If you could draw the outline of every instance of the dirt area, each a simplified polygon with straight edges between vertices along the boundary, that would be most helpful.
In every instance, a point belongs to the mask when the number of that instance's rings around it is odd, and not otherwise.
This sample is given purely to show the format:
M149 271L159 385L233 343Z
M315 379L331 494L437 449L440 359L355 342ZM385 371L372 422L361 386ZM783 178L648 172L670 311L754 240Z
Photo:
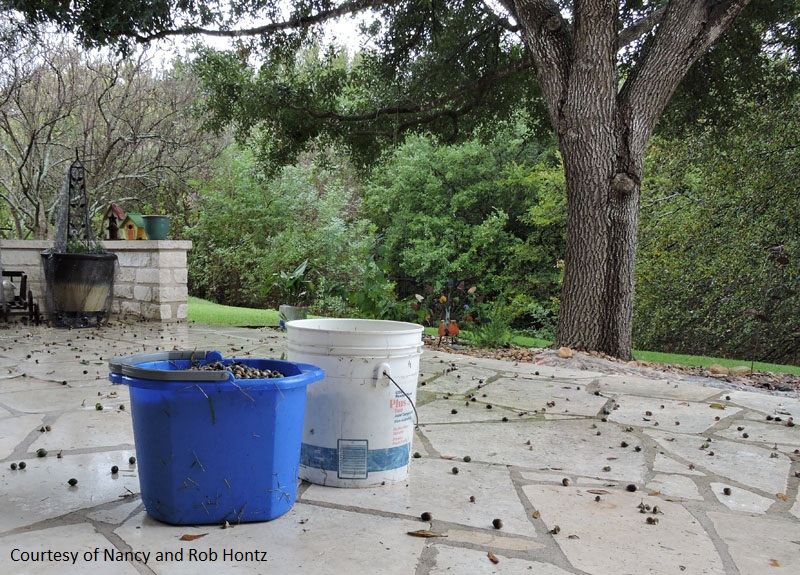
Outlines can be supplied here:
M756 371L748 374L734 375L727 373L714 373L708 368L639 361L628 362L597 353L573 352L572 358L564 358L559 356L558 350L547 348L525 348L514 346L497 349L479 349L452 343L444 339L440 344L438 337L425 336L424 341L426 347L432 350L471 356L518 362L536 363L546 365L597 371L603 373L627 373L644 377L663 378L667 374L680 379L705 378L707 383L726 389L743 389L748 388L800 397L800 376L788 374ZM743 366L750 366L745 362Z

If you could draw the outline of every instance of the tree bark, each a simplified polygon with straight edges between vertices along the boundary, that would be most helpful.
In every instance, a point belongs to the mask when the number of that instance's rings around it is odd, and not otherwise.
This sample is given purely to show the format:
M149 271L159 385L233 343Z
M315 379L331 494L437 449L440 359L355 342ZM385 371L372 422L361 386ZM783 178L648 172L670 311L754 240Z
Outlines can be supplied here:
M565 268L555 345L599 351L624 359L632 359L632 325L634 294L634 273L644 152L657 120L677 86L696 60L728 29L749 0L672 0L641 29L655 31L641 49L641 54L620 90L616 55L622 38L633 37L617 29L619 2L607 0L575 1L571 22L564 17L553 0L506 0L504 4L519 22L524 42L531 54L553 127L557 134L565 172L568 208Z

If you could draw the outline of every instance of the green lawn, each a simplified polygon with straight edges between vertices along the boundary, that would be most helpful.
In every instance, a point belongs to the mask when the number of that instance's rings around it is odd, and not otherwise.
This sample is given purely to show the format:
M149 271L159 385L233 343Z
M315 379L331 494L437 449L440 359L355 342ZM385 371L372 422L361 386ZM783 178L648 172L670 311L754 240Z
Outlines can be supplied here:
M195 297L189 297L188 320L198 323L209 325L242 326L250 327L263 326L279 326L279 314L277 310L264 310L227 306L214 303Z
M279 325L279 315L277 310L264 310L224 306L194 297L189 297L188 320L199 324L254 327ZM643 351L634 351L634 355L637 359L652 362L707 367L715 363L728 367L736 365L751 365L749 360L734 360L701 356L672 354ZM762 371L788 373L800 375L800 366L792 366L755 362L755 370ZM512 341L517 345L529 348L542 348L551 345L551 341L519 336ZM429 335L436 335L436 328L426 328L425 332Z

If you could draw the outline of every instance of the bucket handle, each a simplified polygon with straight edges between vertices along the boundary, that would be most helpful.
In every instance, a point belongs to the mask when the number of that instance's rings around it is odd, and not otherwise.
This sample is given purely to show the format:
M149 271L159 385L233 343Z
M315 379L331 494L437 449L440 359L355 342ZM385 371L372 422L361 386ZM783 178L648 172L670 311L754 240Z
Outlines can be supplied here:
M414 429L419 429L419 416L413 400L391 376L388 364L385 363L378 366L376 370L376 386L379 379L385 378L397 388L409 402L413 410L415 417ZM386 383L387 388L390 383Z

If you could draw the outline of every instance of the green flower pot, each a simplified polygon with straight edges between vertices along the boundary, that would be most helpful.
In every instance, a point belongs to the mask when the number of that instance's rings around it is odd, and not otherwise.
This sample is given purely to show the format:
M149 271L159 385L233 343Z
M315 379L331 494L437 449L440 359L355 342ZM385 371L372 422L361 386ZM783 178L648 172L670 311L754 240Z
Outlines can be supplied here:
M144 226L147 237L150 240L166 240L170 226L170 219L168 216L160 215L143 215Z

